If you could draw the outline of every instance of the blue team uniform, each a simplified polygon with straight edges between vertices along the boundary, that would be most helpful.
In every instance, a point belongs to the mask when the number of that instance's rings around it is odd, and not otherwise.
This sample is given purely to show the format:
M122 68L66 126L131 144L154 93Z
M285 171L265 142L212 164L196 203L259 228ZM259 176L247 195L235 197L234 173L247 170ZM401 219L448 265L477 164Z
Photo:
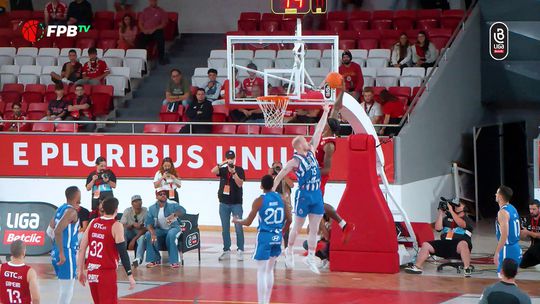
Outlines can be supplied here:
M321 188L321 177L319 165L312 151L309 151L307 155L305 156L295 153L293 157L298 160L300 164L295 173L297 177L299 186L295 195L295 215L301 217L305 217L309 214L324 215L324 206Z
M256 260L267 260L271 257L277 257L281 254L282 230L286 219L284 205L280 195L276 192L269 192L262 195L263 201L262 205L258 212L259 222L257 240L255 252L253 258Z
M520 235L520 218L518 213L514 206L510 204L508 204L501 207L501 209L506 211L509 215L508 232L508 237L505 244L503 248L499 253L499 263L498 267L497 272L500 272L502 265L503 260L506 258L510 258L516 261L519 266L522 256L522 252L519 245ZM499 240L501 235L498 221L496 221L496 232L497 240Z
M66 261L61 265L57 265L59 258L59 244L53 241L53 248L51 252L53 266L58 279L63 279L67 280L76 278L76 255L79 244L78 243L78 234L79 222L77 219L77 222L68 224L62 233L63 239L63 244L62 244ZM68 208L75 208L67 203L59 207L56 212L54 218L56 227L64 215Z

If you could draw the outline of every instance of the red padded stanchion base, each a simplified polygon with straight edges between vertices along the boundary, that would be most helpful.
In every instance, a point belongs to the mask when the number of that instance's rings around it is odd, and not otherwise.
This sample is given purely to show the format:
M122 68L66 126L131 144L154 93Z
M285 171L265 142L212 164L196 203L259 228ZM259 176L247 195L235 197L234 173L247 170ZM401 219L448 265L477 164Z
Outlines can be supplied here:
M413 229L418 243L418 246L421 247L422 243L425 242L433 241L434 239L434 235L432 226L428 223L411 223Z
M392 253L384 252L368 252L346 251L332 251L331 254L330 270L333 271L356 272L369 273L386 273L391 274L399 272L399 257L397 252Z

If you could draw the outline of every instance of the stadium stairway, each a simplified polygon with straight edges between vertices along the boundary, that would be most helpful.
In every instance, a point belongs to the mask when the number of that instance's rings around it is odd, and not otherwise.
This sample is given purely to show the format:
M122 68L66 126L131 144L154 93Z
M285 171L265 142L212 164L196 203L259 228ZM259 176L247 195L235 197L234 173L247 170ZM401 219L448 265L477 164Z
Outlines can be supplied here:
M171 63L164 65L158 65L151 71L150 76L145 78L131 100L126 103L125 107L122 107L117 110L117 120L122 121L158 121L161 104L167 84L170 78L169 73L172 68L177 68L182 71L184 79L190 82L194 69L199 66L207 66L207 56L212 49L220 49L223 38L223 34L182 34L182 38L175 41L169 49L168 55ZM104 130L107 132L126 133L131 133L132 129L131 125L127 124L114 124L109 122ZM142 133L144 125L135 125L135 133Z

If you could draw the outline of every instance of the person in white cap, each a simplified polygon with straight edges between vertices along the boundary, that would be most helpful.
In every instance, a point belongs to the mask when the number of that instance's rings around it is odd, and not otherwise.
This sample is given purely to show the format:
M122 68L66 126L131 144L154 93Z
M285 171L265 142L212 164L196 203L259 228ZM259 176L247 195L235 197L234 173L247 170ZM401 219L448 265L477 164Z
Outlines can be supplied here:
M144 224L147 212L147 208L142 206L143 203L140 195L134 195L131 199L131 207L125 209L120 220L124 227L124 233L128 251L129 250L136 250L135 258L132 265L137 268L142 263L146 246L144 236L147 230Z

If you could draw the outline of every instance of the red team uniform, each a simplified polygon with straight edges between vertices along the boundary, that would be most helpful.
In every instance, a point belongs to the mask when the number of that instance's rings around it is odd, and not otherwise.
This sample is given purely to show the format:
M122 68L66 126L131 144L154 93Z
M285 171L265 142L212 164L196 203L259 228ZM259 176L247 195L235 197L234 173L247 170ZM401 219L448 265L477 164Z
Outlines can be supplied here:
M257 77L253 79L248 78L244 79L243 83L243 87L245 92L246 97L252 97L253 95L253 87L257 86L259 89L259 93L260 95L264 94L264 81L261 77Z
M354 62L351 62L349 67L342 64L339 68L339 73L343 76L345 83L347 93L348 92L361 92L363 87L364 82L363 77L362 71L360 65Z
M29 284L27 276L31 267L24 264L20 265L15 265L8 262L1 265L0 282L0 302L3 303L31 304L32 302Z
M333 144L335 149L336 147L336 137L327 137L325 138L321 138L319 145L316 150L316 158L318 162L320 170L321 169L322 169L324 164L324 160L325 154L324 148L326 144ZM329 179L329 174L327 174L323 175L321 172L321 191L324 198L325 189L325 186Z
M112 234L112 226L117 221L113 218L109 218L100 217L91 222L88 233L88 247L89 245L88 257L86 260L86 266L88 270L88 281L93 299L96 304L113 303L118 303L117 296L117 276L116 271L119 258L115 240Z

